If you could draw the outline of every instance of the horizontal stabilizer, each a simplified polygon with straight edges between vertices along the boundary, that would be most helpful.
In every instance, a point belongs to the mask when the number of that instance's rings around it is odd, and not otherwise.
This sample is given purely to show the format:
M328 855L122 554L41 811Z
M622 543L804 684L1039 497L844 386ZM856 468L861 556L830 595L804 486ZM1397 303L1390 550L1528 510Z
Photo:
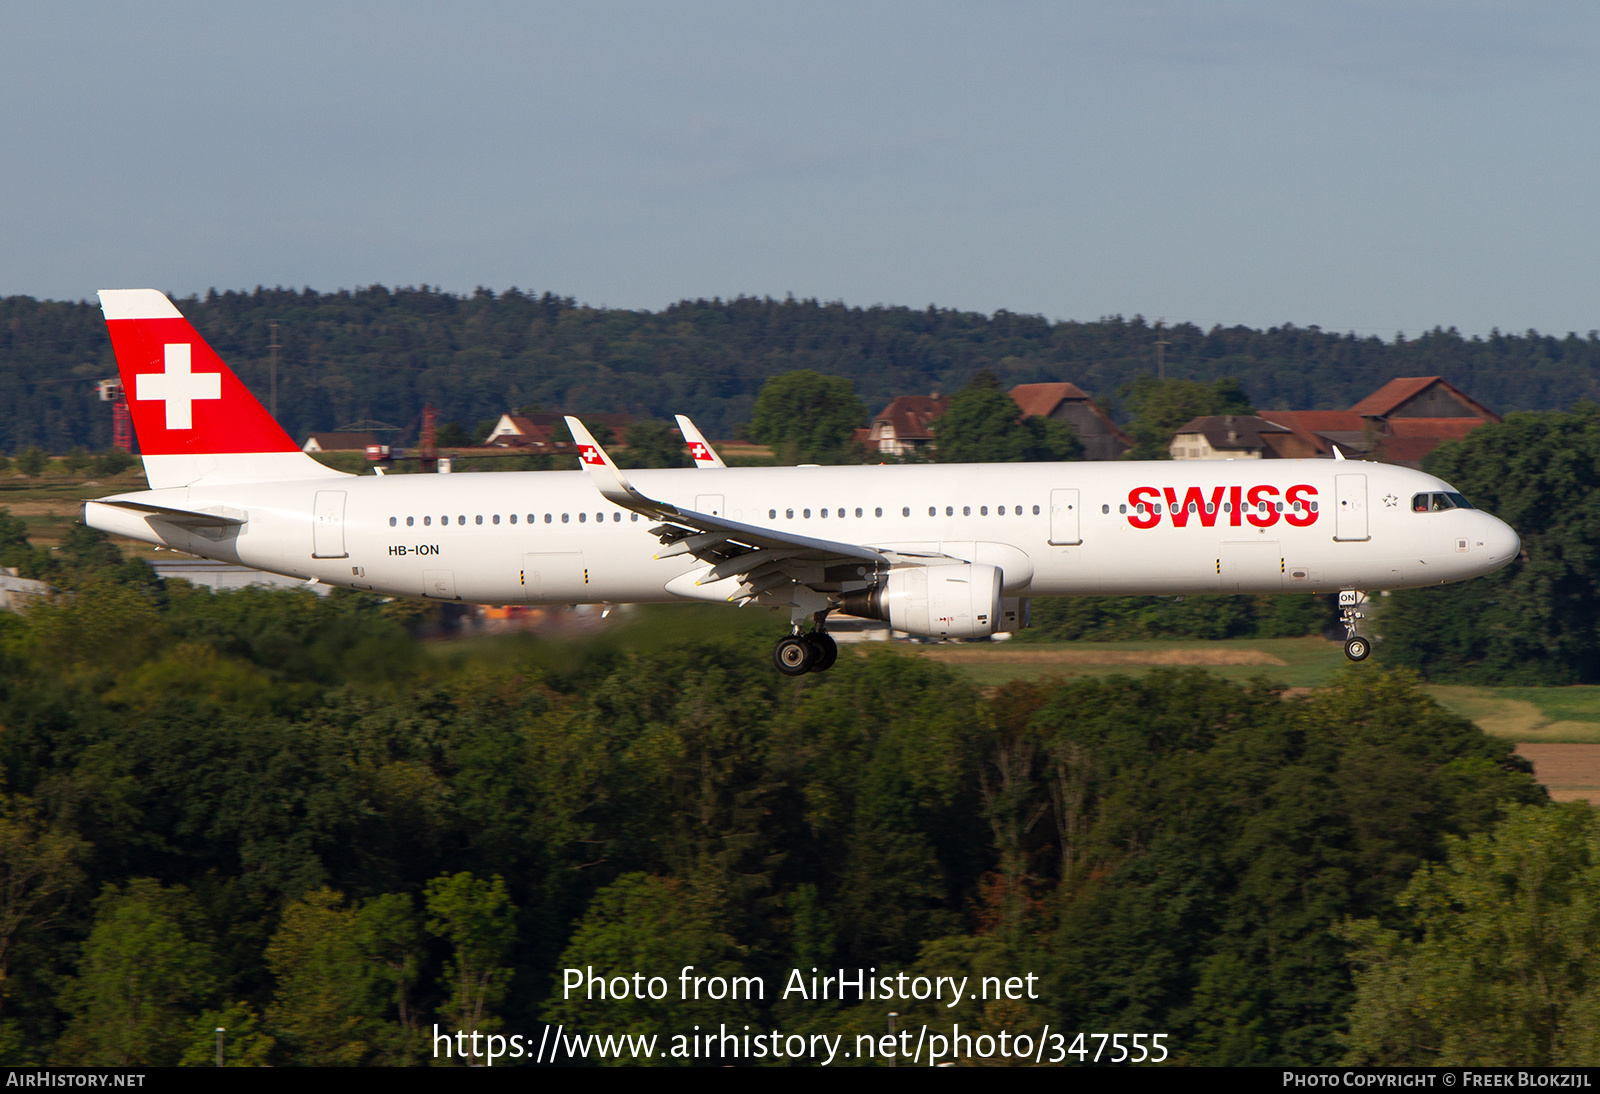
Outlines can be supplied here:
M142 502L102 499L95 502L98 504L148 514L169 523L187 528L219 528L240 526L247 522L243 519L215 513L161 506Z

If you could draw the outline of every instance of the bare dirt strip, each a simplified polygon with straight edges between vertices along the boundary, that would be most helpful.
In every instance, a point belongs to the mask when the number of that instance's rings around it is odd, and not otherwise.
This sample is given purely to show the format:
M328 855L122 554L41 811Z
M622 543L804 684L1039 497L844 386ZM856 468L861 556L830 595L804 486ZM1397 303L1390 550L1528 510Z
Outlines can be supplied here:
M1106 665L1210 666L1255 665L1285 666L1287 662L1267 652L1245 649L1219 649L1103 650L1077 648L1060 650L1016 649L987 647L970 649L942 645L918 651L923 656L942 663L957 664Z
M1600 805L1600 744L1521 743L1516 748L1517 753L1533 762L1536 780L1546 787L1552 800L1562 802L1583 799Z

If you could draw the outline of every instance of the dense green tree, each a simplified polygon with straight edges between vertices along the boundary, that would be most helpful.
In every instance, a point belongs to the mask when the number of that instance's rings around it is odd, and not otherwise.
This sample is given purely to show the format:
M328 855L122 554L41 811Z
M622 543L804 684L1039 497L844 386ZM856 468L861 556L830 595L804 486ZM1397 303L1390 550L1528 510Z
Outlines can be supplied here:
M787 373L767 381L756 399L749 430L750 438L773 448L783 462L827 463L858 462L860 452L853 439L855 430L865 425L866 411L849 380L805 369Z
M1225 378L1206 383L1188 379L1159 380L1147 374L1137 377L1118 393L1132 418L1125 428L1136 444L1125 456L1129 459L1171 459L1169 445L1175 432L1190 420L1198 416L1254 414L1254 410L1237 379Z
M31 477L41 475L49 464L48 456L37 446L32 446L22 451L15 459L16 468L20 473Z
M560 959L563 978L544 1014L545 1020L575 1030L656 1034L664 1041L698 1021L704 1027L756 1021L761 1002L777 994L764 987L757 993L747 978L741 990L734 979L750 977L747 951L730 935L722 893L702 883L630 872L595 893ZM685 1000L679 972L691 966L691 977L706 977L707 985L690 985L690 996ZM665 981L665 992L657 984L655 999L645 983L653 976ZM721 978L720 1000L711 998L710 979ZM615 993L619 985L627 988L620 1000ZM633 979L635 972L644 978L636 985Z
M692 466L684 440L674 428L660 421L646 419L635 422L625 433L626 448L617 453L618 465L628 468L678 468Z
M371 1061L387 1039L380 1015L388 999L377 969L363 950L353 908L342 907L345 899L329 889L317 889L285 908L276 933L267 946L267 963L278 985L266 1014L267 1023L298 1062L326 1067L351 1067Z
M1495 830L1451 842L1446 862L1421 866L1397 901L1412 914L1406 929L1393 929L1371 918L1348 925L1346 936L1357 945L1357 996L1351 1010L1347 1064L1392 1066L1592 1066L1600 1054L1600 817L1585 802L1559 807L1528 807L1513 811Z
M1570 413L1514 414L1501 424L1482 426L1460 441L1443 444L1429 457L1425 468L1450 482L1475 505L1508 522L1522 539L1522 554L1505 568L1465 583L1396 592L1382 604L1380 656L1389 663L1410 666L1433 678L1485 683L1570 684L1600 681L1600 560L1592 546L1600 540L1600 406L1583 402ZM1448 523L1451 513L1426 518Z
M424 403L434 405L443 421L475 422L527 404L583 412L610 411L660 418L685 412L716 437L750 420L756 394L770 378L801 369L849 379L873 411L899 394L954 390L980 368L993 370L1007 388L1018 383L1070 380L1090 392L1106 396L1153 369L1156 338L1167 340L1167 374L1204 383L1232 377L1263 407L1344 408L1396 376L1441 374L1499 411L1561 408L1600 395L1600 334L1470 336L1439 328L1414 338L1383 339L1287 325L1264 330L1178 324L1158 333L1141 316L1058 322L1003 310L987 315L945 308L861 307L794 299L686 300L655 312L583 307L570 298L512 290L454 295L427 286L393 289L375 285L336 293L263 288L250 292L215 292L176 303L254 391L267 392L272 320L278 320L278 403L285 428L297 439L362 418L378 418L406 427L397 443L414 445ZM97 305L0 297L0 450L104 448L112 441L112 414L96 397L95 379L116 373L104 322Z
M199 934L198 913L188 892L180 887L164 888L152 879L139 878L120 888L109 884L95 903L94 926L83 946L78 975L62 992L63 1002L75 1016L56 1052L56 1062L84 1066L174 1065L187 1047L188 1018L197 1015L216 990L214 953Z
M95 476L105 478L116 476L130 469L134 463L134 459L130 454L119 449L110 449L94 456L92 462L92 471Z
M497 876L487 882L463 871L452 876L441 876L428 883L426 890L427 930L451 943L453 954L443 979L449 994L444 1009L454 1030L488 1033L499 1028L502 1019L494 1011L504 999L513 970L506 964L515 936L516 908L511 904L503 879Z
M1204 594L1176 597L1150 596L1043 598L1032 601L1029 627L1016 636L1023 642L1135 640L1180 637L1212 640L1237 637L1272 638L1322 635L1337 623L1336 597L1309 595L1240 595Z
M967 463L1044 461L1081 459L1084 450L1067 422L1035 417L1022 418L1020 409L991 371L980 371L966 387L952 398L949 409L934 424L937 459L942 462Z

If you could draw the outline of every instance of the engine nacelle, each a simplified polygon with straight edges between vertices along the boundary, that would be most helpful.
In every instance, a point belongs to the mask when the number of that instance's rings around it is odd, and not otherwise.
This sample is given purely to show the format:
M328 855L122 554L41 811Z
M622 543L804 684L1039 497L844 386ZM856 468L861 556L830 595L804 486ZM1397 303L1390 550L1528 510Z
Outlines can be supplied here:
M1002 573L998 567L980 563L909 567L893 570L876 588L845 595L840 608L849 615L885 621L895 630L926 637L953 638L986 637L1001 629Z

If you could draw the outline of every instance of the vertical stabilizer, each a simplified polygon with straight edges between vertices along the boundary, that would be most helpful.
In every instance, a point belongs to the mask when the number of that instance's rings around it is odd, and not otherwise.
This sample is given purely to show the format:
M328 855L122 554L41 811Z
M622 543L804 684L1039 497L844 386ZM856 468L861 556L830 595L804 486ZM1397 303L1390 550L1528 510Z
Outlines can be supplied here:
M201 482L237 482L340 477L342 473L323 467L300 449L163 293L152 289L100 290L99 296L112 341L134 429L151 488L181 487Z

